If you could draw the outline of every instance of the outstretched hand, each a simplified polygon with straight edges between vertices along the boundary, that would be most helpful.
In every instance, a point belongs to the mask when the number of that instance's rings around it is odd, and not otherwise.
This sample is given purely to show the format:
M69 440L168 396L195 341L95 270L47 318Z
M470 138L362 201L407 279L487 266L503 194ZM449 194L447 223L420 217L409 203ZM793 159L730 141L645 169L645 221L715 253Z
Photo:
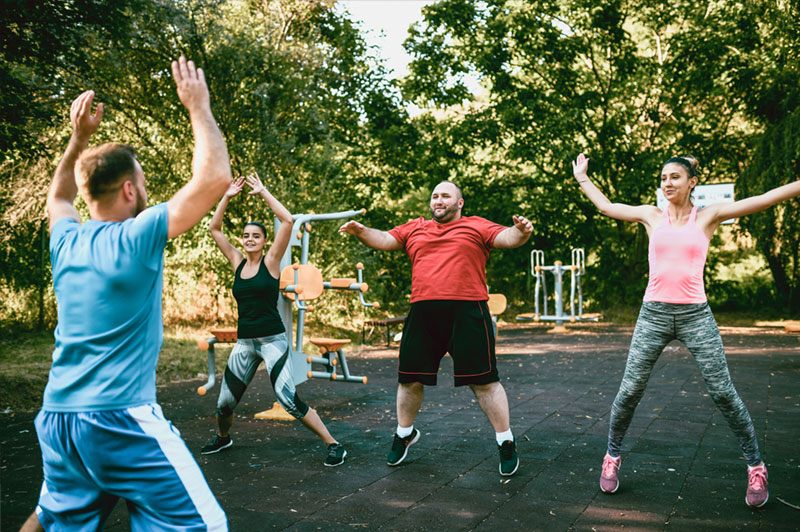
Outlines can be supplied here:
M573 168L573 173L575 178L580 180L588 177L588 164L589 158L585 157L584 153L580 153L576 159L572 164Z
M520 231L524 235L529 235L532 231L532 223L524 217L516 215L512 217L513 223L515 228Z
M185 57L181 56L178 61L173 61L171 65L172 74L176 84L178 96L183 104L191 113L195 111L210 110L210 101L208 89L202 68L196 68L193 61L187 61Z
M350 220L341 226L338 231L341 233L345 233L350 234L356 236L361 233L365 230L365 226L362 224L354 220Z
M261 192L266 190L257 173L246 177L247 183L252 189L248 194L253 195L260 194Z
M237 195L242 190L244 183L245 177L239 177L239 178L231 182L231 185L225 193L225 198L229 199Z
M87 90L80 95L73 101L70 112L70 119L72 126L74 135L84 141L88 141L89 137L96 131L102 119L103 113L103 103L98 103L94 116L92 113L92 104L95 93L91 90Z

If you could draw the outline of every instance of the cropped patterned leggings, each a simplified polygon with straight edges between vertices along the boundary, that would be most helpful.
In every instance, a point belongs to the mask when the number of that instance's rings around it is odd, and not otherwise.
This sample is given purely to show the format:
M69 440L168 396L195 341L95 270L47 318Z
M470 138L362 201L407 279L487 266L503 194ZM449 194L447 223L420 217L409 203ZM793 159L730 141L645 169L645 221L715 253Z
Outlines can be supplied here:
M222 417L230 417L253 378L258 367L263 361L269 374L277 399L287 412L297 419L302 419L308 411L308 406L298 397L293 380L292 364L288 340L285 332L275 335L256 338L240 338L232 350L227 363L217 405L217 416Z
M748 465L758 465L761 461L754 425L747 409L736 390L730 376L719 331L708 304L675 304L656 302L644 302L636 324L622 381L611 410L608 444L608 453L613 457L619 457L623 438L631 422L635 409L643 395L652 370L659 356L667 344L675 338L684 343L696 360L710 396L727 421L738 441Z

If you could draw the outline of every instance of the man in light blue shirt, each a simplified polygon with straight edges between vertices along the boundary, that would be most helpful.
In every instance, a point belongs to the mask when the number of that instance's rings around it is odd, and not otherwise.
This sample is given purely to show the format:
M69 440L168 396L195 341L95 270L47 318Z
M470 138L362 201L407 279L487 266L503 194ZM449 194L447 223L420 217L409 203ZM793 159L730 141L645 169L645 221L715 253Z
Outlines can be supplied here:
M144 174L131 147L113 143L86 149L103 116L102 103L92 114L93 91L86 91L73 102L70 115L73 131L68 147L54 174L47 201L53 281L59 309L52 366L36 428L42 453L44 480L37 509L23 528L38 529L39 522L47 530L100 530L119 498L127 500L133 530L227 530L227 519L178 432L164 417L156 400L155 369L163 338L161 298L162 290L163 251L168 239L178 236L198 223L230 186L230 167L226 145L212 115L203 71L182 57L171 64L179 98L188 111L195 139L192 179L168 201L146 209L147 197ZM82 224L73 203L79 191L89 209L90 219Z

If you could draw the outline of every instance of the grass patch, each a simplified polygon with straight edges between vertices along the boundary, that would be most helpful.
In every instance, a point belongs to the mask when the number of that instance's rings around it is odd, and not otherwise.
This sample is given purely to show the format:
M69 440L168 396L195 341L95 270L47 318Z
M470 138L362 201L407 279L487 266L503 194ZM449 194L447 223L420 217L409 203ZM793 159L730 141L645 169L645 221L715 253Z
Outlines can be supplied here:
M40 408L44 389L47 382L54 345L53 331L22 333L13 338L0 341L0 411L26 411ZM190 379L206 378L208 371L207 353L198 349L197 341L211 337L207 329L178 327L165 329L163 345L159 357L156 373L157 386ZM307 340L311 337L329 337L350 339L354 345L360 343L360 330L349 330L332 327L307 321L305 328L304 352L318 354L318 349ZM215 347L217 376L222 374L233 344L222 344Z
M12 338L0 340L0 411L21 411L38 409L41 405L42 395L47 381L54 344L53 331L39 333L33 332L21 333ZM206 328L175 327L166 329L156 373L157 384L161 385L191 379L206 378L208 370L206 352L200 351L197 346L198 340L210 338L210 334ZM721 326L777 326L787 317L771 309L757 311L715 312L716 319ZM347 347L356 348L361 344L361 332L356 323L347 328L335 327L316 322L306 322L305 327L305 341L303 346L305 353L316 354L319 350L307 340L312 337L327 337L350 339L352 343ZM620 307L605 313L602 322L626 325L634 324L640 309L636 307ZM233 344L223 344L216 347L216 372L219 376L224 368Z
M44 389L47 382L54 345L54 339L52 331L37 333L23 333L14 338L0 341L0 410L13 411L34 410L40 408ZM197 341L208 336L207 331L187 328L165 329L164 342L159 357L156 375L157 385L208 376L207 354L197 349ZM221 371L227 361L232 345L225 344L216 348L217 374Z
M198 349L197 342L202 339L207 339L212 336L206 330L182 327L165 330L164 341L159 357L156 374L156 383L160 385L191 379L207 377L208 370L207 353ZM216 359L216 373L220 374L225 366L233 344L223 344L215 347Z
M32 410L41 406L42 395L47 381L54 341L52 331L43 333L23 333L12 339L0 341L0 410Z

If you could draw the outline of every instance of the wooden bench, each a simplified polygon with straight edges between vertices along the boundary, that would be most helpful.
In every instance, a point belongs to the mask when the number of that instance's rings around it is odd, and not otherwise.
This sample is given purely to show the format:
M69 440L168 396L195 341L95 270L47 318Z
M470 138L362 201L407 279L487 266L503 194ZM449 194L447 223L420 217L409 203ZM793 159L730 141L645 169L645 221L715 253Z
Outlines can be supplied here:
M492 320L495 337L497 339L498 331L498 327L497 322L499 315L505 311L507 307L507 298L502 294L496 293L498 294L489 294L489 298L487 302L487 305L489 309Z
M370 333L377 327L384 327L386 331L386 347L390 346L391 342L391 326L405 322L406 316L399 316L390 318L370 320L364 322L362 326L362 344L366 343L367 332L366 331L368 326L370 329Z

